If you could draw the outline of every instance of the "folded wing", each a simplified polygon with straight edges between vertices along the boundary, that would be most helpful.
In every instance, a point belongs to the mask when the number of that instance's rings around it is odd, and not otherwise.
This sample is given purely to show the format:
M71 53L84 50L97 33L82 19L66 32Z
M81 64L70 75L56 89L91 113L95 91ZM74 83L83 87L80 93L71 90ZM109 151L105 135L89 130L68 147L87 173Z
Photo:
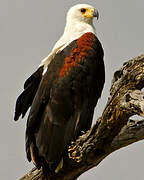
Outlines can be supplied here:
M47 166L51 169L55 169L65 152L66 148L72 140L78 137L81 133L81 131L86 131L90 128L93 116L94 109L101 94L103 87L105 79L105 75L103 59L103 50L101 45L99 41L96 36L92 33L86 33L78 39L69 44L67 47L60 52L56 54L54 58L51 62L47 71L42 79L33 101L27 123L26 136L26 146L27 156L29 161L33 160L34 163L38 168Z

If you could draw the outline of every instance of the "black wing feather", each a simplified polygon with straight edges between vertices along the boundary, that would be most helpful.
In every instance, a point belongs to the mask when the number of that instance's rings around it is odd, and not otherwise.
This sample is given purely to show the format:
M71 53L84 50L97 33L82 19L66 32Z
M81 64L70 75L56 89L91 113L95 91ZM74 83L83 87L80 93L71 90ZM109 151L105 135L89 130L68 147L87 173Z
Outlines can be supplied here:
M17 99L16 103L15 112L14 120L18 120L21 114L23 119L23 117L24 117L28 109L31 105L32 103L38 88L41 80L42 78L43 66L41 66L38 70L29 77L24 84L24 89L23 91Z

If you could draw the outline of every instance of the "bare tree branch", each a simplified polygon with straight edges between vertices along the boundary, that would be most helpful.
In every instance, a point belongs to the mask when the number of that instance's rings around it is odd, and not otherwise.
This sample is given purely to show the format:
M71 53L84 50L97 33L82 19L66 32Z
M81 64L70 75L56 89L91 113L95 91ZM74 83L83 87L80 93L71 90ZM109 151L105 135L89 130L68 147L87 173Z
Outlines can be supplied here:
M126 62L120 70L115 72L110 91L110 96L104 111L101 117L97 121L95 125L85 134L78 138L76 142L72 142L72 143L68 150L68 154L64 158L64 166L62 170L57 174L53 174L47 179L53 180L73 180L77 179L80 175L89 169L93 167L98 165L104 158L114 151L121 148L140 140L144 139L144 120L136 122L137 121L130 120L129 121L130 117L136 114L144 117L144 94L141 90L144 86L144 55L142 55L127 62ZM38 170L35 168L20 180L39 180L43 178L42 170ZM43 179L46 179L44 176Z
M115 137L111 144L111 152L112 152L121 148L129 145L133 143L144 139L144 120L138 121L130 120L127 125L124 126L118 136Z

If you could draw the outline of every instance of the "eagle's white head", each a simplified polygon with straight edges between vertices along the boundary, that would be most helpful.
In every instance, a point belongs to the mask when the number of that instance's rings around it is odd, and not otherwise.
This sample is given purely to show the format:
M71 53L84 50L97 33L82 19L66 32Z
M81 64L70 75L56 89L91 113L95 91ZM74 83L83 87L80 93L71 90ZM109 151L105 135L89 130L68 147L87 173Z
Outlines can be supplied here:
M85 23L92 24L93 18L96 17L97 17L98 20L99 15L98 11L92 6L87 4L78 4L70 8L67 14L67 23L72 22L80 22Z

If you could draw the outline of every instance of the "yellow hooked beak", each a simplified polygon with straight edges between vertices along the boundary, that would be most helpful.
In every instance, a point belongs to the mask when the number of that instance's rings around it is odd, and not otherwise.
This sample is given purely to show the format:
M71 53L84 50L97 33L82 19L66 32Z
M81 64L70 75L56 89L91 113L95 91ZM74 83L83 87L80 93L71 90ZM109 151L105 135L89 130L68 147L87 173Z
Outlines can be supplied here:
M98 10L97 10L93 8L89 8L87 9L86 10L84 14L83 12L83 16L86 18L92 18L97 17L98 20L99 16Z

